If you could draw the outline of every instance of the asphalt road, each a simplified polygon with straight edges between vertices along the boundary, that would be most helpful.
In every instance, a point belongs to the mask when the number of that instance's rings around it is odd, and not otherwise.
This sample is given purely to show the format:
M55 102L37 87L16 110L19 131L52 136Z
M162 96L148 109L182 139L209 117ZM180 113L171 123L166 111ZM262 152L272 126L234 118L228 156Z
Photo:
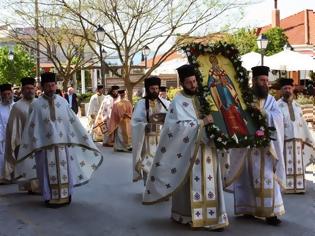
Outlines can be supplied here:
M104 148L98 144L105 156L104 162L96 172L89 184L75 189L71 206L55 209L50 209L45 207L40 196L17 192L17 185L0 186L0 236L6 235L11 236L33 236L37 235L54 236L73 235L77 236L102 235L128 236L149 235L185 235L257 235L270 236L274 235L299 236L315 236L315 184L308 182L308 190L306 194L284 195L286 214L281 218L283 223L277 227L266 225L263 221L238 217L233 216L233 196L226 192L225 197L229 216L230 226L223 232L211 232L202 230L194 231L189 227L173 223L170 219L171 201L149 206L141 205L141 199L143 188L142 182L132 184L132 165L131 154L121 153L114 153L111 148Z
M283 222L279 227L270 226L259 220L250 220L233 216L233 197L230 193L225 194L230 223L229 227L223 232L193 231L188 227L173 223L170 219L170 201L150 206L141 205L141 193L143 189L142 183L132 183L131 178L132 174L131 167L131 154L119 153L114 153L111 148L102 148L105 160L93 177L89 184L75 189L72 205L57 209L49 209L44 206L40 196L17 192L17 185L0 186L0 235L48 235L60 236L65 235L162 235L204 235L208 234L215 235L260 235L315 236L315 184L310 184L307 193L303 195L285 195L284 200L287 213L281 218Z

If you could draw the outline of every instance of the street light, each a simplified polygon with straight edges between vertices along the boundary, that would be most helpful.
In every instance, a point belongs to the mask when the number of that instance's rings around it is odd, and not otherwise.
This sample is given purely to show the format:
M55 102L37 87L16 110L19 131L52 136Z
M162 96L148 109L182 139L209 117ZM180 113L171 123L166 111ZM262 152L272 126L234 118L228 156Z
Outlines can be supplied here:
M98 27L96 31L95 32L96 38L99 44L100 42L100 44L104 41L105 37L105 32L104 28L99 25L98 26Z
M142 60L140 61L145 61L145 68L147 68L147 58L150 53L150 48L146 45L145 45L142 50Z
M14 57L14 54L11 50L8 55L8 59L11 61L13 61Z
M102 44L105 38L105 32L104 28L99 25L95 32L95 36L99 45L100 60L101 66L101 79L104 86L106 88L105 71L105 69L103 59L103 51L105 55L106 51L102 49Z
M261 64L263 67L264 63L264 52L267 47L268 43L268 40L266 36L262 34L260 35L259 36L256 41L259 49L260 49L261 55Z

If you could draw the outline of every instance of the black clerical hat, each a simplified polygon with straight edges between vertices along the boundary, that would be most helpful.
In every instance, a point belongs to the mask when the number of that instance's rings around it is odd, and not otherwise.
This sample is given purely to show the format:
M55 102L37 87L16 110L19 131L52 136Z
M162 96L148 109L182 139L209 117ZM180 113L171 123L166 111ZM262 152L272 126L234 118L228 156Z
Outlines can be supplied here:
M160 86L161 84L161 79L159 77L155 76L150 76L152 77L147 77L149 78L145 79L144 84L145 84L145 88L149 88L151 86L156 85Z
M183 81L185 78L195 75L195 70L194 66L189 64L184 64L186 65L183 65L178 68L177 69L178 75L181 81Z
M293 86L293 79L289 78L280 78L280 80L278 81L280 88L287 85Z
M21 82L22 86L29 85L35 85L35 81L36 82L34 78L30 77L25 77L21 79Z
M166 86L160 86L160 92L166 92L167 88Z
M121 94L125 93L126 90L124 88L120 88L118 91L119 94Z
M270 69L269 67L265 66L256 66L251 68L253 76L253 78L261 75L265 75L268 76Z
M120 87L116 85L112 85L114 86L111 86L111 90L118 90Z
M50 82L56 82L56 74L52 72L44 72L46 73L42 73L41 76L41 84L47 83Z
M98 85L97 86L97 90L105 88L104 87L104 86L100 84Z
M0 87L0 91L2 92L8 90L12 91L10 90L12 90L12 85L7 83L3 84L1 84Z

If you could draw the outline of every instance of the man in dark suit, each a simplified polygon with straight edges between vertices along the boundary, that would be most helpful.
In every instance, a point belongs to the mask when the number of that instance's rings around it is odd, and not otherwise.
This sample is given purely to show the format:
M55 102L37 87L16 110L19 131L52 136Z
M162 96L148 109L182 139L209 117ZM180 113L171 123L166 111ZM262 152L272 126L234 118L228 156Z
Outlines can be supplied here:
M65 98L68 102L70 104L71 108L75 113L76 115L78 112L78 103L77 96L74 92L73 86L68 88L68 92L69 93L65 94Z

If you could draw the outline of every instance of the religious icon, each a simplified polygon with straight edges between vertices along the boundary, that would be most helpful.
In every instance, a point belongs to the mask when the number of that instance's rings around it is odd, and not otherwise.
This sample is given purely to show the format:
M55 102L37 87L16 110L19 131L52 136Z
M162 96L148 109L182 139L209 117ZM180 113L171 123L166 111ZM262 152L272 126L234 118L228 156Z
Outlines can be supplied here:
M250 116L246 110L247 108L243 98L243 96L239 87L239 82L237 81L236 72L230 59L220 54L203 53L197 55L196 60L199 66L198 68L202 77L203 85L207 87L209 91L209 94L206 98L211 108L211 113L214 119L214 123L226 134L230 137L241 137L254 135L257 128Z
M240 101L239 96L232 81L227 74L223 68L221 68L215 55L210 54L209 59L211 66L209 73L207 84L208 87L211 92L211 96L216 106L221 113L223 117L226 127L227 131L230 136L237 135L249 135L248 130L246 126L246 120L242 116L243 110Z

